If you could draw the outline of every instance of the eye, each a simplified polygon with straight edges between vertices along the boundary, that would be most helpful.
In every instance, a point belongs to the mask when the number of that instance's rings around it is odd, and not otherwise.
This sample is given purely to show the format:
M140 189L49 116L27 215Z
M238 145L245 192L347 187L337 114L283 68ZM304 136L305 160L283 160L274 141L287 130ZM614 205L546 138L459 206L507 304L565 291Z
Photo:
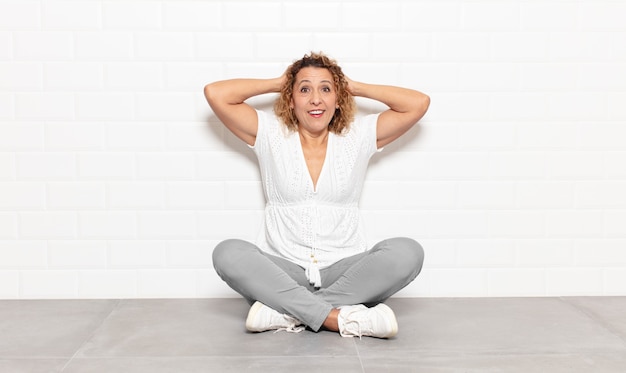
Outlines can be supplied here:
M301 87L300 90L301 93L307 93L309 92L309 88L307 87Z
M331 88L329 87L323 87L322 90L323 92L327 93L331 92Z

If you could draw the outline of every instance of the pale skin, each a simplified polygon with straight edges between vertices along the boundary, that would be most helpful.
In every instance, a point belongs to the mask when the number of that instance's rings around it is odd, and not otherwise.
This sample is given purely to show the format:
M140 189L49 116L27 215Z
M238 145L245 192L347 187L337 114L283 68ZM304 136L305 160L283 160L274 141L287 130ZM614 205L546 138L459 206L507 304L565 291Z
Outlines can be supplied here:
M337 107L337 95L332 74L327 68L305 67L297 73L293 89L293 95L290 105L298 120L297 128L310 177L315 188L324 163L329 133L328 126ZM269 93L279 93L285 78L284 74L278 78L268 79L235 79L215 82L205 86L204 91L207 100L216 115L233 134L249 145L254 145L258 127L258 119L255 109L245 102L248 98ZM380 114L376 125L377 147L382 148L401 136L423 117L430 103L430 98L425 94L415 90L393 86L369 84L348 79L348 93L356 97L363 97L378 101L386 105L388 109ZM327 330L339 331L338 322L339 309L332 309L323 324Z

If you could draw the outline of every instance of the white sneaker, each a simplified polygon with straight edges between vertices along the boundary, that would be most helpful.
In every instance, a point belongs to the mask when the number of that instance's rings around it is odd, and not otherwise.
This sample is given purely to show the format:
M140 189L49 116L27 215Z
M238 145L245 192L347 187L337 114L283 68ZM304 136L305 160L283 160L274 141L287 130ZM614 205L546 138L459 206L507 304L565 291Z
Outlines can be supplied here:
M381 303L374 307L368 308L363 305L344 306L339 308L340 312L338 318L340 335L343 337L364 336L368 336L380 338L389 338L395 336L398 331L398 324L394 312L386 305Z
M253 332L262 332L270 330L281 331L294 332L298 333L305 329L301 322L293 317L285 314L282 314L267 306L262 303L257 301L251 307L247 316L246 325L247 330Z

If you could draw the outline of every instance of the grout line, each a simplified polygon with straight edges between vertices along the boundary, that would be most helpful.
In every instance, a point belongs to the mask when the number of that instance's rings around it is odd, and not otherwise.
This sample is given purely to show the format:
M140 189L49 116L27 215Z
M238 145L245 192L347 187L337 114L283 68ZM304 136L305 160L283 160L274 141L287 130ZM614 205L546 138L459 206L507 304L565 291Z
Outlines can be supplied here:
M64 372L71 362L75 359L78 354L84 347L96 334L103 326L104 324L118 308L121 302L121 299L116 299L115 304L108 313L102 320L99 325L96 326L93 330L77 348L73 355L71 356L63 366L60 372Z

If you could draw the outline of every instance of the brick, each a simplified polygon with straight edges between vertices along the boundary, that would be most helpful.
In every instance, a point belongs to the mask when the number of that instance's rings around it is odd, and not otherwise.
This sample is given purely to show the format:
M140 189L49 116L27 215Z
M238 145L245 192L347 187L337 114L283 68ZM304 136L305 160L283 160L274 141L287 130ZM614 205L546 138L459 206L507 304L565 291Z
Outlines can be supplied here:
M305 45L312 45L313 39L311 33L286 33L285 32L266 32L257 34L256 38L257 52L257 56L263 60L281 62L291 61L297 59L310 52L310 48L302 47Z
M165 206L165 188L163 184L159 182L120 182L108 183L107 194L107 203L109 208L114 209L136 209L161 208Z
M574 265L582 267L626 267L626 256L623 255L623 249L626 241L622 239L608 239L597 238L599 239L579 240L575 240L573 252L574 260Z
M194 212L171 211L165 212L139 212L139 234L141 238L149 239L160 238L196 238L197 230L196 216Z
M22 30L37 29L41 27L41 2L37 1L20 1L15 0L0 2L0 30Z
M433 35L434 42L433 47L433 59L437 62L455 62L459 63L480 62L489 62L491 53L491 34L486 32L441 32Z
M251 240L255 240L262 221L262 211L219 211L215 212L209 211L206 212L202 211L197 213L197 234L199 238L220 240L234 237Z
M43 142L44 130L42 124L18 123L13 122L13 123L6 125L0 125L0 150L18 151L19 150L28 150L32 151L43 150Z
M536 64L523 64L521 67L521 86L524 91L571 91L576 89L579 75L579 67L574 64L568 63L538 63Z
M225 205L225 199L226 187L224 183L220 182L200 182L195 181L191 182L171 182L167 184L167 207L175 209L186 209L203 210L222 209Z
M215 63L168 63L165 67L165 82L164 86L170 91L180 91L197 93L202 91L203 82L206 83L222 79L221 72L221 64Z
M226 130L221 123L208 123L204 122L200 123L192 122L188 123L167 124L165 127L165 147L170 150L175 151L195 150L202 151L228 151L228 145L225 144L223 135ZM208 107L205 100L202 104Z
M76 116L82 120L109 120L113 121L115 120L126 121L134 117L135 97L130 93L79 93L76 98L77 106Z
M608 101L609 119L614 120L626 120L626 106L621 103L626 102L626 93L614 92L616 93L609 93L608 97Z
M488 216L489 224L489 236L496 238L535 238L544 237L547 231L546 224L546 217L544 211L499 211L489 212Z
M487 270L483 269L468 269L459 268L455 269L433 269L429 271L428 279L431 292L440 296L486 296L488 293L488 281Z
M352 2L342 3L342 28L349 30L363 30L370 31L395 29L400 24L399 13L399 5L395 3L369 2L362 2L356 3Z
M164 130L163 125L155 123L126 122L111 124L106 126L106 141L108 149L121 150L153 150L162 149L164 144Z
M25 62L0 62L0 90L5 91L40 91L43 85L43 80L42 67L41 63Z
M12 38L12 34L9 32L4 32L0 31L0 61L5 60L10 60L12 57L12 43L13 45Z
M595 122L597 123L581 123L578 127L578 141L576 145L579 150L598 150L602 149L607 150L620 150L624 149L622 140L626 134L626 128L620 123L611 122L601 123Z
M623 21L622 15L626 13L626 5L621 2L611 1L604 1L600 2L581 3L580 7L581 25L583 30L590 31L626 31L626 27Z
M141 179L148 179L189 180L193 178L194 174L194 158L192 154L182 153L142 153L137 156L137 161L138 169L137 176Z
M71 60L73 57L74 49L72 33L65 31L25 31L14 33L14 57L18 60Z
M0 121L5 120L9 120L14 119L15 115L15 101L13 93L0 93Z
M167 2L163 4L163 25L166 30L187 30L192 31L221 29L222 25L222 15L221 4L214 2L181 1L177 2Z
M547 152L545 161L548 174L550 179L561 180L589 180L598 179L602 177L604 170L602 169L603 159L603 154L599 151L589 151L585 152L577 151L562 151L558 152Z
M85 239L128 239L137 237L137 218L134 212L89 211L91 212L80 212L78 216L79 224L79 237Z
M394 32L392 33L377 33L372 36L372 45L377 47L372 48L371 54L371 58L375 60L382 61L404 62L405 61L427 61L432 60L433 50L432 34L424 32L404 32L398 33ZM418 47L406 48L397 46L415 45Z
M402 29L442 32L449 31L460 31L462 23L463 8L456 3L447 2L402 2L401 5L400 17Z
M490 1L486 2L466 2L461 5L462 9L462 21L463 29L467 31L515 31L519 30L520 24L520 9L519 4L512 2L495 2ZM496 17L492 16L495 14L499 15Z
M196 59L214 61L248 61L253 59L256 46L255 34L252 32L219 32L209 33L205 32L196 34L196 48L195 53Z
M212 268L212 249L217 245L219 241L170 241L167 245L167 263L168 267L181 268Z
M0 299L19 299L19 271L15 270L0 270Z
M105 241L51 241L48 244L48 260L49 268L54 269L87 269L104 268L107 263L107 246Z
M457 184L458 196L458 207L465 209L501 209L514 208L516 203L516 185L512 182L475 181L477 182L460 182Z
M47 268L47 246L45 241L32 241L20 240L18 241L0 241L0 269L4 270L9 269L22 270L43 268Z
M491 152L489 162L489 175L498 180L531 180L544 179L546 176L546 155L542 152L527 151L529 152Z
M544 296L546 292L545 270L541 269L514 269L510 268L494 269L488 270L488 285L489 289L488 296L515 296L519 297L526 296Z
M16 176L16 162L14 154L6 153L0 153L0 180L14 180Z
M600 269L559 269L555 268L546 270L546 295L550 296L561 295L559 296L594 295L601 295L603 291L603 271Z
M46 192L44 183L30 182L4 182L0 184L0 209L5 210L19 210L44 209L46 201Z
M70 153L48 153L30 152L17 155L17 176L21 179L43 179L47 180L56 179L72 179L77 175L76 162L76 158L74 154Z
M515 147L517 137L515 126L500 123L496 124L488 124L476 123L463 126L459 129L459 148L466 149L510 149Z
M533 122L546 120L550 109L549 100L549 94L538 92L528 93L505 92L492 95L489 99L489 116L492 120L499 121L529 121Z
M247 29L257 31L257 30L278 29L281 27L282 23L281 15L282 11L281 3L275 2L260 1L258 2L226 2L222 4L222 22L223 27L229 30Z
M518 64L500 63L473 63L469 64L465 64L459 67L459 90L469 92L491 92L514 91L519 90L520 80L520 68Z
M565 181L533 181L525 182L517 182L517 193L516 191L517 206L522 209L566 209L574 207L575 195L575 186L573 182Z
M626 179L626 168L622 167L623 165L623 160L626 159L626 151L605 151L604 169L605 167L604 173L608 179ZM0 157L0 164L2 161Z
M567 239L530 238L532 239L517 240L517 246L516 267L561 267L573 265L573 240Z
M550 61L555 62L579 63L584 62L607 62L611 61L611 40L607 33L595 32L582 32L575 30L564 32L551 32L549 36L550 47L549 51Z
M78 297L83 298L99 299L126 298L137 298L137 275L136 271L130 270L88 270L86 271L80 271L79 276Z
M161 27L162 8L162 4L156 1L127 1L122 3L118 2L106 2L102 4L102 12L103 24L105 29L120 30L136 30L157 29Z
M204 153L200 153L195 157L196 165L196 179L204 181L254 181L259 179L258 172L258 166L256 162L249 158L241 154L232 152L208 152Z
M102 125L84 124L49 124L46 128L46 148L50 150L102 150L104 147L104 129Z
M85 153L78 155L78 174L81 178L88 179L132 179L135 175L135 158L133 154L125 153Z
M552 238L586 238L601 237L605 230L603 215L602 210L554 210L545 212L546 218L546 236Z
M132 59L133 55L133 36L131 32L105 31L99 31L97 32L83 32L75 34L75 43L76 47L75 58L79 61L128 61Z
M134 91L157 90L161 90L164 85L163 80L163 68L161 62L112 62L105 64L104 68L105 74L105 86L108 90L123 91Z
M515 241L503 239L478 239L476 240L463 240L463 243L459 245L458 252L458 262L461 267L474 268L486 268L513 267L515 260Z
M626 268L612 268L604 271L604 288L603 295L610 295L623 296L624 292L624 285L622 285L626 283Z
M101 16L100 12L101 6L98 2L71 1L42 2L42 24L44 29L49 30L80 30L99 29L101 26Z
M77 231L77 220L76 213L72 212L51 212L23 212L19 214L19 219L20 237L30 239L71 239L76 237Z
M78 280L78 273L73 270L35 270L31 271L21 271L20 284L21 290L20 297L24 299L51 299L76 298L77 294Z
M16 214L9 212L0 212L0 239L14 239L18 238L18 219Z
M572 123L548 122L544 119L536 122L522 122L516 125L516 131L517 147L522 150L540 150L563 149L572 149L580 142L578 132Z
M566 1L564 2L529 2L520 4L521 14L521 29L532 31L554 31L575 30L579 28L579 3Z
M100 209L105 207L106 199L105 187L103 183L85 182L56 182L47 184L47 192L48 208L53 209Z
M582 64L580 67L578 83L580 89L587 92L621 92L626 86L626 74L623 67L624 63L620 63Z
M314 23L315 31L330 30L336 29L340 26L341 18L341 7L339 3L295 3L285 3L283 7L284 15L284 27L288 30L300 30L309 31L312 25L310 21L303 18L303 16L314 14L324 14L324 17L316 17Z
M192 60L194 56L194 40L193 33L189 32L178 32L174 33L162 32L147 33L143 32L141 33L136 33L134 39L134 58L141 60L166 60L170 61L183 60Z
M578 182L576 185L576 207L584 209L588 208L595 209L601 208L604 209L613 209L626 208L626 197L624 193L626 189L626 181L611 181L611 182L603 180L604 181L594 181Z
M626 221L626 210L622 209L618 210L609 210L604 213L604 218L603 220L604 224L605 234L607 238L618 238L622 239L626 238L626 229L624 225L624 221ZM597 213L593 217L598 218ZM599 237L598 233L595 237Z
M108 264L110 268L123 269L154 268L159 268L164 266L166 257L165 250L165 242L161 240L160 241L140 240L134 240L132 241L114 241L109 244L108 255L109 260Z
M58 92L35 92L31 93L16 93L16 116L18 119L31 120L46 120L50 121L59 120L69 120L74 119L75 113L74 95L70 93Z
M489 165L489 156L486 152L480 151L474 152L449 152L445 153L441 152L435 153L429 157L428 161L432 162L429 171L429 175L436 180L478 180L486 177Z
M143 270L139 271L138 286L138 298L152 298L159 297L166 298L173 297L177 298L182 297L197 297L197 292L196 288L197 284L195 273L187 270L177 270L166 269L162 270Z
M549 34L538 32L507 32L505 33L494 33L492 37L491 52L492 60L499 62L545 62L549 60L551 48Z
M434 94L432 108L437 110L427 113L429 120L435 121L484 121L486 114L485 103L489 101L490 96L486 93L474 93L470 94L464 93L458 93L438 93Z
M51 62L45 64L43 69L44 83L45 90L62 91L92 91L102 89L103 85L103 68L100 63L82 62L70 62L64 63Z
M329 32L325 33L315 33L313 36L313 51L322 51L338 61L340 64L351 61L356 62L362 61L370 56L370 52L371 40L369 35L357 32ZM293 55L287 62L298 57Z
M136 117L141 120L158 121L177 121L194 120L195 107L194 106L194 94L186 93L144 93L136 95Z

